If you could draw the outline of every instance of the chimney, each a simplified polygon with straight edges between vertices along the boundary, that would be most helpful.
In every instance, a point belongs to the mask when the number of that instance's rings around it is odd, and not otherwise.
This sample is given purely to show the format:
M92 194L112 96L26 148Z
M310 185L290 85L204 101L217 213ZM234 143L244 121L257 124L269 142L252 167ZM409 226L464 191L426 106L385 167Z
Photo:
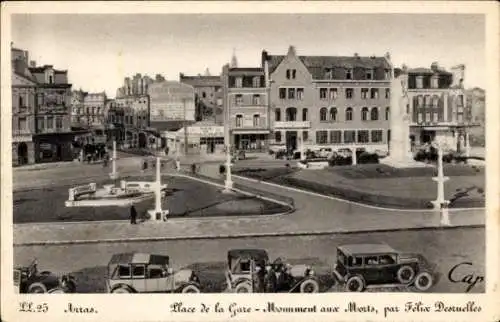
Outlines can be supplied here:
M32 60L31 62L30 60L30 67L36 67L36 61Z
M391 54L388 52L387 51L384 57L389 61L391 60Z
M294 46L293 45L289 46L289 47L287 55L290 56L295 56L296 54L296 50Z
M433 62L431 65L431 70L435 72L438 70L439 66L437 62Z

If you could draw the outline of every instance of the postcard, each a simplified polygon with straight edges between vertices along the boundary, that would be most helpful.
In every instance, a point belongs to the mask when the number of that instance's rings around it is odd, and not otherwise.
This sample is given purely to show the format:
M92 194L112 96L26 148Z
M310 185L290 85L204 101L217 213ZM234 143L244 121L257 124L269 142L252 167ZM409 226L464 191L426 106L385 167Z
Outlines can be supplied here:
M2 145L2 284L2 321L269 321L500 321L499 216L498 164L499 76L498 4L491 2L376 2L214 2L53 2L2 2Z

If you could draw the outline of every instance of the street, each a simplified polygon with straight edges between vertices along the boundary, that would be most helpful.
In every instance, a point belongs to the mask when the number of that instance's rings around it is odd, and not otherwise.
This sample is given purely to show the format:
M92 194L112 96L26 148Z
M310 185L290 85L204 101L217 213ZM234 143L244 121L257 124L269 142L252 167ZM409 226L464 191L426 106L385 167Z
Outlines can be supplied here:
M471 277L485 276L485 228L459 228L461 229L408 231L377 233L363 233L343 235L335 235L292 237L252 238L183 240L154 242L104 243L96 244L53 246L23 246L14 248L14 264L19 265L27 263L34 258L38 258L40 269L61 273L72 272L78 280L78 292L89 293L100 293L105 291L105 266L114 253L135 251L169 255L174 269L188 266L198 271L205 292L220 292L223 280L227 250L234 248L262 248L267 250L271 260L280 257L294 263L303 263L312 265L324 284L321 291L327 291L330 273L335 259L336 247L341 244L354 243L385 243L402 252L421 253L432 263L437 265L437 270L440 274L439 280L431 292L465 292L468 286L465 282L449 282L448 273L456 264L469 263L460 265L452 274L453 280L460 280L467 275ZM473 286L469 292L485 292L484 282ZM392 291L404 291L403 288ZM385 290L373 289L379 292Z

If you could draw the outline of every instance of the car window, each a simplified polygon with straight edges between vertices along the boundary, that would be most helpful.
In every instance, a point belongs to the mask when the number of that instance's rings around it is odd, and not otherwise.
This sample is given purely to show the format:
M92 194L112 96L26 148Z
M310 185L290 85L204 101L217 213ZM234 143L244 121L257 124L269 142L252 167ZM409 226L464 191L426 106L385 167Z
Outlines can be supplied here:
M130 266L128 265L119 265L118 268L118 277L121 278L129 278L131 277L131 273Z
M379 263L382 265L388 265L396 263L396 260L395 255L389 254L387 255L381 255L379 258Z
M132 277L135 278L144 278L145 276L145 266L143 265L133 265L132 268Z
M250 270L250 261L241 261L240 264L240 271L243 272L249 272Z
M366 256L365 259L365 265L377 265L379 264L378 257L379 256Z
M159 267L149 267L148 270L148 278L159 278L163 277L163 269Z
M355 267L358 266L362 266L362 258L360 257L356 257L350 256L348 260L348 265L351 266Z

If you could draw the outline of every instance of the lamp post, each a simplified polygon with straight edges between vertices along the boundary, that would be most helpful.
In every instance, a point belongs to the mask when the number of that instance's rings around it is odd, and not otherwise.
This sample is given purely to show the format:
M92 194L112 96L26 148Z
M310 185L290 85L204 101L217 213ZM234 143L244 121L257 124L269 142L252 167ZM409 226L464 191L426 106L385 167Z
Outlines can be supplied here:
M442 146L440 143L438 146L438 159L437 161L438 173L437 177L433 177L433 180L437 182L437 196L436 200L432 201L433 206L434 204L434 209L440 211L441 219L441 225L449 225L450 223L449 218L449 214L448 209L449 201L445 200L444 193L444 183L450 179L444 176L443 165L443 151Z
M113 145L112 162L112 172L109 174L111 179L116 180L118 177L118 173L116 170L116 161L117 157L116 150L116 140L113 140Z
M227 80L224 85L225 89L225 102L224 107L225 105L224 118L224 129L225 135L224 142L226 146L226 164L225 168L226 172L225 186L223 192L228 193L232 192L233 184L231 177L231 155L230 132L230 112L229 99L229 95L227 95Z
M154 185L155 187L155 209L148 210L149 215L152 220L157 222L165 220L170 211L167 210L162 210L162 206L161 202L162 197L161 188L162 188L161 181L161 158L156 156L156 181Z

